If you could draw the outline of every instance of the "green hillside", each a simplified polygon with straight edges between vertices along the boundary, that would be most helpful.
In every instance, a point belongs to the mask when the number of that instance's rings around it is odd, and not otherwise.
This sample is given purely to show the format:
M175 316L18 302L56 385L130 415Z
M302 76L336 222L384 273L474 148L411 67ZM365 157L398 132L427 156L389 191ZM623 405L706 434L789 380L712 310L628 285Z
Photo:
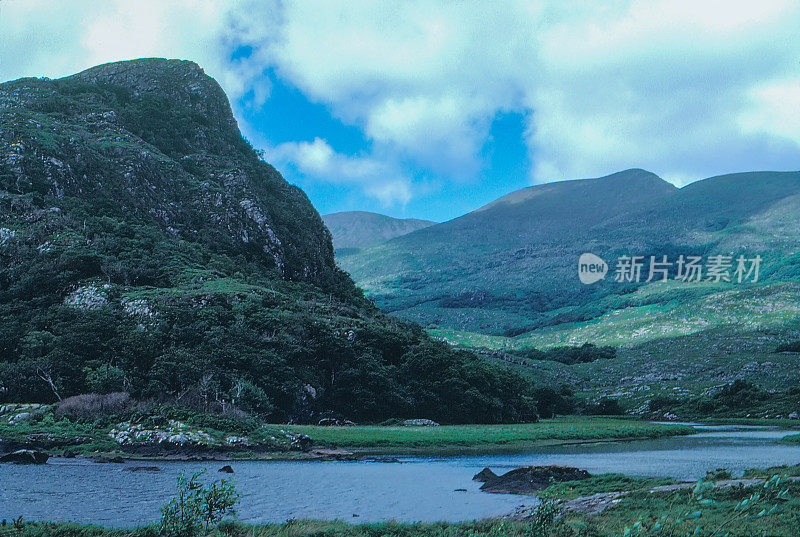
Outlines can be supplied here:
M376 213L361 211L346 211L323 215L323 221L331 233L334 247L337 251L337 255L345 255L353 253L359 249L374 245L412 232L436 224L431 221L415 219L399 219Z
M800 172L753 172L714 177L678 189L645 171L630 170L602 178L546 184L517 191L455 220L421 230L338 260L384 311L419 322L433 334L455 345L507 352L591 343L621 348L615 360L570 366L547 363L521 369L598 393L623 392L624 378L635 377L630 384L641 392L662 387L665 375L675 380L670 387L698 390L734 379L743 365L765 372L760 378L770 385L796 377L796 358L772 354L778 343L795 339L800 325L800 235L795 224L800 216ZM762 257L759 282L675 281L677 266L669 267L669 282L647 282L650 256L675 262L680 255L718 255ZM610 264L608 277L592 285L581 285L577 273L577 258L584 252L594 253ZM615 261L621 256L644 256L641 283L614 281Z
M328 415L364 420L422 416L447 422L528 420L535 418L535 401L530 398L530 384L519 376L431 340L421 329L382 315L335 265L330 234L302 191L286 182L241 136L222 89L193 62L147 59L102 65L60 80L28 78L0 84L0 402L47 402L85 392L130 392L136 399L175 402L204 409L236 407L267 419L309 421Z

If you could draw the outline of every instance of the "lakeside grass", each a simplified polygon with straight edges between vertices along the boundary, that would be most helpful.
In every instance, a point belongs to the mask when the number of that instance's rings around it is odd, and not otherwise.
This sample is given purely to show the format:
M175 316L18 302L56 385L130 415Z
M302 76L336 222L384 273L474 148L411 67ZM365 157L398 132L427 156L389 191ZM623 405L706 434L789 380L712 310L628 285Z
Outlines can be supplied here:
M781 443L790 444L800 444L800 434L795 434L791 435L788 435L783 437L780 441Z
M644 439L693 434L695 430L690 426L675 424L661 424L617 418L596 417L563 417L525 424L489 425L456 425L431 427L375 426L327 427L323 426L287 426L290 432L309 435L318 444L350 449L422 449L523 447L527 445L549 442L603 441L617 439Z

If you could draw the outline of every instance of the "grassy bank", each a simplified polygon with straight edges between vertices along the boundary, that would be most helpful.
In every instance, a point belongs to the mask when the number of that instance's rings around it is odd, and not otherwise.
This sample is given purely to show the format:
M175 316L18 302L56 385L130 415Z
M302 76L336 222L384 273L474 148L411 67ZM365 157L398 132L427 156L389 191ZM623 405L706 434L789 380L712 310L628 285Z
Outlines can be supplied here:
M468 425L429 427L373 426L330 427L263 424L250 417L227 417L200 413L169 407L159 407L147 414L112 415L94 419L61 414L55 406L17 406L0 414L0 440L14 449L25 448L45 449L53 456L120 456L134 458L160 458L174 454L202 454L214 458L258 459L267 457L296 459L309 456L302 452L310 447L335 447L372 453L435 450L483 450L523 448L540 443L592 441L653 438L693 433L693 428L681 425L654 424L632 419L592 417L565 417L527 424L499 425ZM312 441L299 444L295 441L306 434ZM171 438L181 438L181 445L172 445ZM159 449L147 449L148 444Z
M800 434L795 434L791 435L788 435L782 438L781 441L782 443L791 444L800 444Z
M694 432L693 428L685 425L661 424L615 418L589 417L562 417L529 424L441 426L437 427L367 426L343 427L291 426L286 429L292 432L309 435L319 444L359 450L388 449L392 450L421 449L520 447L544 442L599 441L615 439L641 439L690 434Z

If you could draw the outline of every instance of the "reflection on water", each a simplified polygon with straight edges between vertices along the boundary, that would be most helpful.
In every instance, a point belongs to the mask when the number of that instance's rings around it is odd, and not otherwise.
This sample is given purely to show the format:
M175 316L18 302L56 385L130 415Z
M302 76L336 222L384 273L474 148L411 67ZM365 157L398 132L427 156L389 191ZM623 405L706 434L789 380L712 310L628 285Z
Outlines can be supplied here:
M234 480L243 496L239 511L242 521L282 521L292 518L341 519L351 521L399 520L403 521L468 520L506 513L522 503L533 504L535 500L523 496L483 494L471 477L486 465L498 472L524 465L559 464L584 468L594 473L610 472L691 479L702 477L707 470L724 467L738 473L748 468L800 463L800 446L776 444L776 440L788 433L770 428L698 426L700 432L695 436L628 442L600 443L539 448L529 453L457 457L403 457L404 464L353 462L233 462ZM0 465L0 518L10 519L21 515L28 520L68 520L118 526L142 525L159 519L159 508L174 491L176 474L207 469L209 478L218 478L217 469L224 463L151 463L162 469L158 472L129 472L125 468L139 464L100 464L79 460L52 459L46 466Z

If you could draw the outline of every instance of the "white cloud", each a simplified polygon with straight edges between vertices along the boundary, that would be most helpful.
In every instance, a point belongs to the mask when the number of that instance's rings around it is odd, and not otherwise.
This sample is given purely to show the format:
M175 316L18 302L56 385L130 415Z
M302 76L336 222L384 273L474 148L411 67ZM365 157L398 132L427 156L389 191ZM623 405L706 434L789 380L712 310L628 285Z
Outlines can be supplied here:
M69 75L101 63L145 57L161 57L190 59L198 63L211 75L217 78L233 99L259 87L262 66L245 60L230 62L230 54L239 37L231 35L233 14L247 7L242 1L210 0L156 0L116 1L72 0L68 2L39 0L0 0L0 80L8 80L26 76L48 76L52 78ZM261 27L267 29L265 22Z
M752 101L752 106L746 109L738 119L743 131L750 133L781 136L800 145L800 77L789 80L773 82L753 88L749 95Z
M797 104L800 75L800 5L789 0L733 1L639 0L607 2L512 1L500 3L300 1L142 0L135 2L0 0L0 80L27 75L61 76L104 61L152 55L195 59L235 98L246 95L255 107L269 96L269 80L262 74L268 69L303 92L312 101L322 103L341 121L360 127L371 144L368 152L354 157L336 154L324 140L286 145L273 153L319 180L348 182L381 199L402 202L421 191L400 162L454 181L476 179L482 170L481 152L494 116L503 111L523 111L528 122L526 138L533 164L531 182L598 175L630 167L645 167L679 184L716 173L753 169L796 169L800 156L800 123ZM251 53L231 62L231 52L245 46Z
M798 6L782 2L740 3L736 2L638 2L613 10L587 12L549 27L542 37L542 80L528 95L528 105L536 114L529 143L534 155L534 178L541 181L570 177L586 177L633 166L648 168L677 183L685 182L687 176L697 179L718 173L756 169L796 169L800 145L790 143L776 123L759 131L742 128L740 117L750 115L754 105L753 90L767 81L786 78L787 73L800 73L800 42L793 38L800 18Z
M331 183L339 183L360 185L366 194L379 200L384 206L405 205L412 197L411 181L398 169L386 161L367 156L349 156L338 153L323 139L315 138L313 142L289 142L264 150L267 160L276 164L290 167L307 177Z

